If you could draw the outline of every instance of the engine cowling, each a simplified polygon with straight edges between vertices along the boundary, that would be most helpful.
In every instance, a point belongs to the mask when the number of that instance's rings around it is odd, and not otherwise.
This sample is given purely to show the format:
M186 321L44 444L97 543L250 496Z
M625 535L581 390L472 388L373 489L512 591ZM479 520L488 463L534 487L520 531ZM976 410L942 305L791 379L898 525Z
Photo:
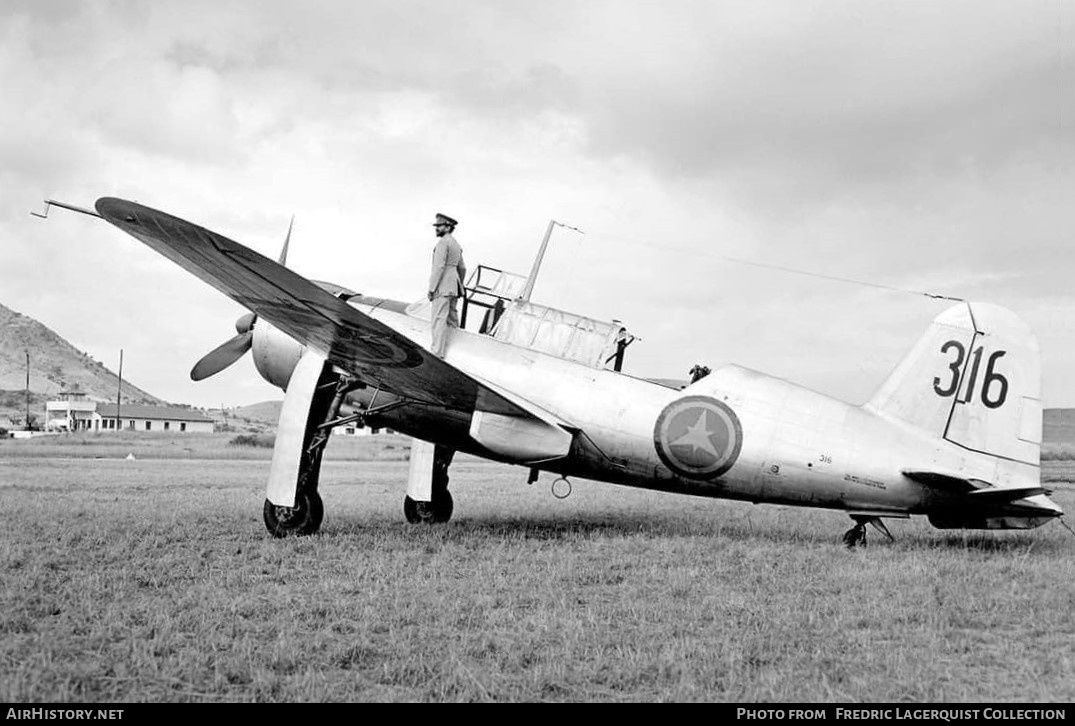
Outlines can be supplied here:
M300 343L262 319L257 318L253 326L252 353L256 369L270 383L285 390L305 347ZM315 284L334 296L346 300L357 295L354 291L334 283L314 280Z
M263 378L273 385L285 390L305 347L294 339L264 320L260 318L254 325L251 351L256 369Z

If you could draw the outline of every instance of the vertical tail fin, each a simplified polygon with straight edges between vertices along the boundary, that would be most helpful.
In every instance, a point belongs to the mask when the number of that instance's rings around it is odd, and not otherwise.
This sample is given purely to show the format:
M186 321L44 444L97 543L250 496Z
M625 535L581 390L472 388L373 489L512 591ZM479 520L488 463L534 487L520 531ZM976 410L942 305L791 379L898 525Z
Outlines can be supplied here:
M987 303L963 303L940 314L865 407L880 415L908 423L971 451L1036 466L1039 462L1042 426L1040 356L1037 341L1028 327L1013 312Z

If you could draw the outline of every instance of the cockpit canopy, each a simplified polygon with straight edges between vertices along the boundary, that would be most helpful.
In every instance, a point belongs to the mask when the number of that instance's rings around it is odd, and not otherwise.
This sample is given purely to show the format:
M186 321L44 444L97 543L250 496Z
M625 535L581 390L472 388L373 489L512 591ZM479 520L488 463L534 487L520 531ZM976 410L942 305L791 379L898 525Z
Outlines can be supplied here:
M507 304L490 333L494 338L511 344L587 365L596 368L603 368L615 361L619 342L627 340L627 330L616 321L604 322L529 302L514 301Z
M479 265L466 283L461 324L466 327L467 316L472 307L485 308L478 331L507 343L600 369L621 370L625 348L634 339L619 321L602 321L519 299L528 279L522 276Z

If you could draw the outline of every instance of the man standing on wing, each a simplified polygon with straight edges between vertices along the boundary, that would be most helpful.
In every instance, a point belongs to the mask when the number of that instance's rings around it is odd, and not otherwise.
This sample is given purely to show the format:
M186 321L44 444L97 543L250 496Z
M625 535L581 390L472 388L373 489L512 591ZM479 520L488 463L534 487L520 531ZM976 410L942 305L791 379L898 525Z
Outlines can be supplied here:
M435 219L434 226L438 241L434 249L431 273L428 290L428 298L432 304L431 317L432 337L431 348L433 353L439 357L444 358L447 342L448 328L458 328L459 322L456 306L457 300L463 293L463 283L466 273L461 247L452 235L457 221L446 215L438 213Z

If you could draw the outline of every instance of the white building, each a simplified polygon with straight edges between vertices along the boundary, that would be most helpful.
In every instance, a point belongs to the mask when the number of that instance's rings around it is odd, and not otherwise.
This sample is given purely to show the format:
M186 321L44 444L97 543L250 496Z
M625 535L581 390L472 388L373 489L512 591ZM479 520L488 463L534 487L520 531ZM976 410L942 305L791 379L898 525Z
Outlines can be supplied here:
M214 422L196 411L179 407L126 404L104 403L88 400L83 392L72 391L60 394L60 400L46 402L45 431L113 431L117 430L210 433L214 431Z
M46 410L44 431L64 431L93 430L93 421L96 414L96 402L86 398L86 394L79 391L67 391L59 393L60 399L46 402Z
M385 428L372 428L351 423L334 427L331 431L332 435L351 436L362 436L382 434L382 433L391 434L395 432L391 429Z

